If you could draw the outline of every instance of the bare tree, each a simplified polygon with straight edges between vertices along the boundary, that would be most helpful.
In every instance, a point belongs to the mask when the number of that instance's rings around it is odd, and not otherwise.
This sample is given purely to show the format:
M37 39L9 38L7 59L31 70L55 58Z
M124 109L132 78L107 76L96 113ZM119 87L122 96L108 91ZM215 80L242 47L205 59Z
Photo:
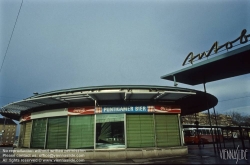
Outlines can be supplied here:
M233 125L242 126L250 126L250 115L246 116L244 116L241 114L237 112L231 111L233 112L226 113L231 116Z

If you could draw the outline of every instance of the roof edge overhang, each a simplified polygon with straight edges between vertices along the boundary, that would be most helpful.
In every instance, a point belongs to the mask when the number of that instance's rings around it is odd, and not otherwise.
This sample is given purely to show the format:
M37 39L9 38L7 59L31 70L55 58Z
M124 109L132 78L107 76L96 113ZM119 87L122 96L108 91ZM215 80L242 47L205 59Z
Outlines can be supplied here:
M200 84L219 80L227 78L233 77L250 73L249 57L250 51L250 45L247 45L231 51L206 60L204 60L198 63L194 64L193 65L180 70L161 76L161 79L164 79L181 83L192 85L196 85Z
M182 106L184 111L189 111L188 105L186 103L194 102L196 105L195 100L198 99L198 102L203 102L204 99L199 98L204 95L211 101L211 106L215 106L218 102L217 98L212 95L201 92L196 90L176 87L157 86L135 85L117 85L115 86L101 86L81 88L76 88L56 91L45 93L30 97L26 99L9 104L1 108L0 113L4 116L18 120L22 114L30 112L43 110L56 109L59 107L86 106L92 105L93 107L97 102L97 105L137 105L141 104L150 105L150 104L155 105L159 104L160 105L168 104L174 105L178 104ZM194 108L197 112L207 108L200 106L196 106L199 108ZM184 102L187 98L190 102ZM181 112L185 114L189 112Z

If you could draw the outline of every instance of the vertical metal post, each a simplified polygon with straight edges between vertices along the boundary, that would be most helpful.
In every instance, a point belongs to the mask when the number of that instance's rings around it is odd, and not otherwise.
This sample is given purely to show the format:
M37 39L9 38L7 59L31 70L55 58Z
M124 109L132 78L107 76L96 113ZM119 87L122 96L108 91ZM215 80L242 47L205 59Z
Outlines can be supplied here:
M205 96L207 101L206 100L207 106L208 110L207 108L209 119L210 128L212 135L212 141L214 149L214 153L216 154L216 151L214 141L214 137L212 128L211 119L210 112L208 106L208 101L206 95L206 88L205 83L203 83L204 87Z
M198 140L198 146L200 149L200 139L198 129L199 122L197 120L197 114L195 112L195 118L196 122L195 120L196 130L196 137Z
M213 108L215 119L216 127L217 137L218 141L217 146L218 149L218 142L220 146L220 149L222 149L221 146L221 138L220 140L221 134L218 130L217 116L215 110L214 106Z
M93 131L94 135L94 149L96 149L96 113L94 116L94 133Z
M32 136L31 138L32 134L33 122L33 120L31 120L31 125L30 138L29 144L28 148L30 148L31 144Z
M233 133L233 129L231 127L232 141L233 139L234 150L236 148L235 145Z
M125 148L127 148L127 131L126 127L127 129L126 124L126 113L124 113L124 134L125 140L124 138L125 142Z
M242 129L240 125L239 128L241 139L243 150L245 150L245 146L243 136Z
M225 149L226 147L225 148L225 143L224 132L225 130L223 128L222 132L222 136L224 147Z
M249 149L250 147L250 133L248 128L247 127L247 132L249 144Z
M67 130L66 143L66 149L68 149L69 137L69 116L67 116Z
M155 118L155 114L153 112L153 116L154 126L154 133L155 137L154 135L155 143L155 148L157 148L157 142L156 129Z
M179 113L178 115L178 119L179 123L178 121L179 126L180 138L180 143L182 147L184 145L184 141L183 137L184 139L183 132L183 126L181 122L181 117ZM156 134L156 133L155 132L155 134Z
M229 142L228 131L229 130L227 126L227 142Z
M44 149L46 149L47 140L47 136L48 126L48 119L47 117L46 124L45 136L44 145Z

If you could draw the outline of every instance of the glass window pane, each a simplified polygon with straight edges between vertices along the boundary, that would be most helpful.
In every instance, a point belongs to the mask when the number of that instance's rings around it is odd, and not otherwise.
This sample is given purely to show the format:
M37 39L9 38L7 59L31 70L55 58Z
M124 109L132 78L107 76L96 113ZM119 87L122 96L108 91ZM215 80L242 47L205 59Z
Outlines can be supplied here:
M124 129L124 114L100 114L96 115L96 148L125 148Z

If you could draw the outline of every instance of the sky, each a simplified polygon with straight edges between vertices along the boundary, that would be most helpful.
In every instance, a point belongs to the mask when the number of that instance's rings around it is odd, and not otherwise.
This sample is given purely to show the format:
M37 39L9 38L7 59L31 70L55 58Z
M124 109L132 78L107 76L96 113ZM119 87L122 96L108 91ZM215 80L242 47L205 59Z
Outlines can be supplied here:
M149 85L174 86L173 82L159 78L167 74L189 66L182 66L183 61L190 52L197 54L209 50L214 42L218 41L219 45L235 39L240 36L241 31L245 28L250 35L250 1L244 0L212 0L208 1L200 0L193 0L189 1L183 0L145 0L59 0L24 0L22 6L6 56L5 55L22 0L0 0L0 64L4 61L0 76L0 107L13 102L32 96L34 92L41 93L63 89L92 86L113 85ZM218 113L224 113L236 111L244 115L250 114L250 74L244 75L208 83L206 84L207 92L217 97L219 102L215 108ZM194 89L204 91L203 85L193 86L179 83L178 87ZM237 48L250 44L250 42L238 46Z

